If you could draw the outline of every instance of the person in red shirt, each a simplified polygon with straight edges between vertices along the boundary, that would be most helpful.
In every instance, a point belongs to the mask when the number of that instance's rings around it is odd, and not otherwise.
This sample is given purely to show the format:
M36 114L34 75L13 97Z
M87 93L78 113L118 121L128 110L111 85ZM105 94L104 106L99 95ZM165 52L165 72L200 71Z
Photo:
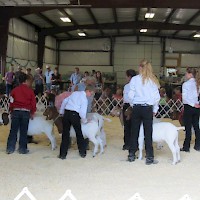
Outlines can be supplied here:
M10 107L9 107L11 114L11 126L10 131L7 142L7 147L6 151L8 155L9 154L14 153L16 144L18 131L19 131L19 147L18 152L21 154L26 154L30 151L27 148L27 134L29 122L29 118L33 119L34 114L36 110L36 101L35 96L33 91L29 86L30 82L29 77L27 74L23 73L19 76L19 79L20 85L15 88L11 91L10 100Z

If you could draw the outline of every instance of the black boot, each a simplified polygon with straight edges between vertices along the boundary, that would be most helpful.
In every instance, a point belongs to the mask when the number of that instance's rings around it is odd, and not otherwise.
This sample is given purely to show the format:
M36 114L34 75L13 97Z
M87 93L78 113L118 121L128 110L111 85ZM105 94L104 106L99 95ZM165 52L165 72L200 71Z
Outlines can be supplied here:
M157 160L153 160L155 159L150 157L148 158L146 158L146 165L157 164L159 162Z

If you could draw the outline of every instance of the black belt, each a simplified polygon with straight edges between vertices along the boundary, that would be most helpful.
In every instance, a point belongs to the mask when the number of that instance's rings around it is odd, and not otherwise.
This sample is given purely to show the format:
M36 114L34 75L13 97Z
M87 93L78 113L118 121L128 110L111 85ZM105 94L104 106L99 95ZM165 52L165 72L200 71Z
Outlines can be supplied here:
M153 106L145 103L143 104L133 104L133 106L148 107L153 107Z
M73 112L78 113L78 112L71 110L69 110L65 109L65 111L69 112Z

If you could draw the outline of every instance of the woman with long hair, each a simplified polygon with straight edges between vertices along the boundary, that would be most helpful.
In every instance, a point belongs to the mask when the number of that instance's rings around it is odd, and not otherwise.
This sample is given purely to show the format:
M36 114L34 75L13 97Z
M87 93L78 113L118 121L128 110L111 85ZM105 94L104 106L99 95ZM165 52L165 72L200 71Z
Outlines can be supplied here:
M192 126L193 126L195 133L195 138L196 136L195 142L194 149L198 151L200 151L200 136L199 121L200 107L198 99L200 92L200 75L195 68L192 68L188 67L186 71L185 77L187 81L183 83L182 88L182 96L184 107L184 111L183 118L185 126L185 131L186 131L185 135L185 139L183 144L183 148L181 148L181 151L189 152L190 151L191 131Z
M158 106L160 98L159 89L160 85L158 80L154 74L152 68L151 63L146 60L142 60L139 66L139 75L133 77L130 82L130 90L128 95L130 99L130 103L133 107L132 117L131 122L131 133L130 137L128 161L132 163L135 159L135 154L138 148L138 140L140 128L141 123L143 123L144 129L145 142L146 156L146 165L155 164L159 162L154 159L154 155L152 141L152 132L153 116L157 113L159 106Z

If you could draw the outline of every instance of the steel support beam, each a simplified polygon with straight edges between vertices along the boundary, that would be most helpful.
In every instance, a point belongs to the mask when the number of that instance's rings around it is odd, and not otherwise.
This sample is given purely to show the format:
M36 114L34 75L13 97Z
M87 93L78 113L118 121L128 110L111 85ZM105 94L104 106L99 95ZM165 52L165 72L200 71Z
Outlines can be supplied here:
M38 67L41 68L43 67L44 54L45 48L45 35L40 32L38 34L38 48L37 53Z
M8 38L9 22L8 18L7 20L0 20L0 71L1 69L0 73L4 76L5 72L6 62L7 46Z
M94 24L83 25L65 26L53 28L47 28L42 30L42 32L46 35L52 35L68 31L72 31L80 29L80 30L87 29L97 29L101 28L102 30L107 29L118 29L116 28L123 29L133 29L133 27L136 29L146 28L149 29L168 30L200 30L200 26L190 25L181 24L165 23L160 22L144 21L131 21L133 22L128 21L128 22L108 23L99 24L98 26Z

